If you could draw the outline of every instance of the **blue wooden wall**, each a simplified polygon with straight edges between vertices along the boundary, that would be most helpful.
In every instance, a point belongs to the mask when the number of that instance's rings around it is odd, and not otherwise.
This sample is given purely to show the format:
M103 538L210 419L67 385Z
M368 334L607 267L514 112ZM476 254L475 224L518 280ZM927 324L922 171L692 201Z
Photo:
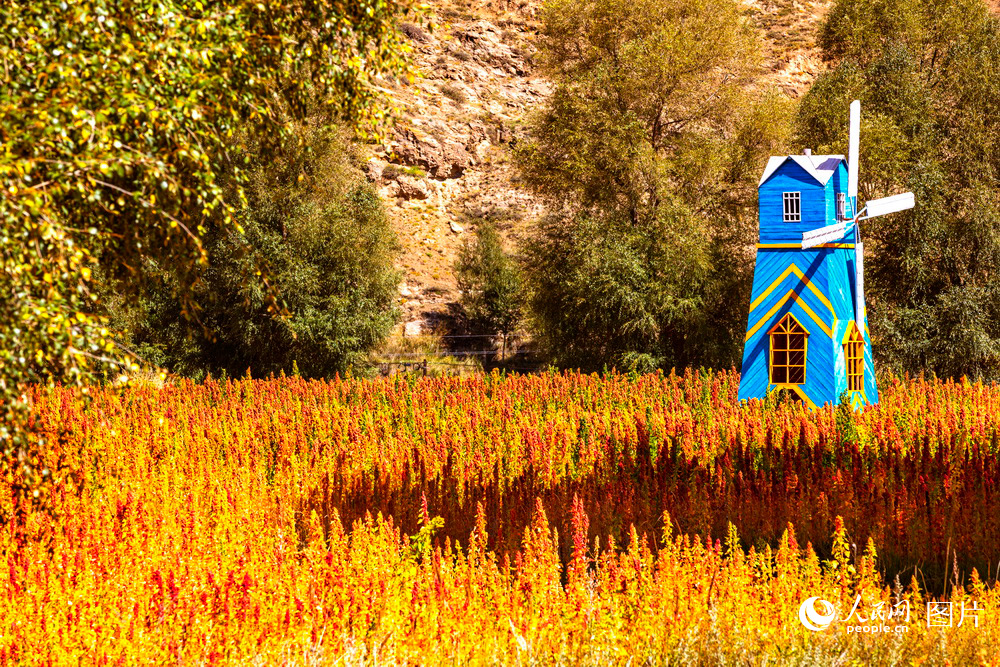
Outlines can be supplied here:
M767 181L759 189L760 243L793 242L800 241L802 233L824 226L827 219L825 188L801 167L792 161L788 161ZM802 221L797 223L787 223L783 221L783 192L801 192L801 203Z

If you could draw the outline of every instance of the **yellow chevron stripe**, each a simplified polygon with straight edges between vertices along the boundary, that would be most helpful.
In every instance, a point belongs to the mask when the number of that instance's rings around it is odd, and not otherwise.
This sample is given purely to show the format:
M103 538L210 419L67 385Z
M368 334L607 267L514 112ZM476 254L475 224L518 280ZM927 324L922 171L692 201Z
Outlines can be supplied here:
M759 249L787 249L808 250L815 248L830 248L851 249L855 248L855 244L845 243L833 243L821 244L812 248L802 249L801 244L779 243L773 243L767 244L763 243L759 243L755 246Z
M745 338L745 342L749 341L760 328L789 300L797 301L802 309L818 324L828 337L832 338L832 331L815 313L803 300L799 299L799 293L795 289L791 290L783 297L762 317L757 322L747 333Z
M792 391L812 410L816 410L816 405L806 394L800 385L792 384L769 384L769 390L780 389L787 389Z
M750 304L750 313L765 300L770 294L775 289L781 284L783 280L793 273L805 284L830 311L831 315L835 318L835 314L832 304L822 292L809 280L805 276L801 270L793 263L775 280Z
M841 345L846 345L850 337L852 330L852 326L857 327L856 321L850 320L844 334L843 339L842 337Z

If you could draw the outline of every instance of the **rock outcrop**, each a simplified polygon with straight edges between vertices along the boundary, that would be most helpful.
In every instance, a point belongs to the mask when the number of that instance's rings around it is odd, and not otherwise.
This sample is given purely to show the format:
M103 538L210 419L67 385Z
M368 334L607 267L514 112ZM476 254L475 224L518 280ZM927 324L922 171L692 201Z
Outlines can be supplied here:
M379 187L403 248L400 263L408 295L400 297L408 332L416 331L413 321L431 322L443 318L458 295L453 266L459 249L484 217L503 221L504 234L516 237L542 209L536 199L513 183L510 150L525 115L542 104L551 90L548 82L536 75L533 60L538 0L469 0L435 5L433 31L409 24L401 26L411 41L421 77L413 82L385 82L401 112L383 144L375 148L366 166L367 177Z

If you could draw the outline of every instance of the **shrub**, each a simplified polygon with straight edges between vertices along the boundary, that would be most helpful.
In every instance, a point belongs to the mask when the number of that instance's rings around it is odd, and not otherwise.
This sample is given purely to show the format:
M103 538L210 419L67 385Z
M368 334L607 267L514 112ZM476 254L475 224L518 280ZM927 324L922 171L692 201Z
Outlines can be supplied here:
M481 222L477 230L475 240L464 245L460 252L456 268L462 304L474 331L494 335L498 334L502 337L501 358L505 358L509 336L516 330L521 321L523 309L523 296L520 272L513 258L504 251L501 239L494 225L489 222Z
M410 22L401 22L399 25L400 32L412 40L420 42L427 42L431 39L429 33L420 25Z
M446 97L452 100L458 104L465 104L468 98L462 87L456 84L449 82L444 85L441 89L442 94Z
M394 180L400 176L405 171L402 165L394 163L388 163L383 170L382 174L385 180Z
M327 376L367 366L367 355L385 339L396 320L394 305L398 276L392 266L396 243L375 190L354 166L345 134L305 124L285 142L283 153L250 154L252 167L247 207L240 211L239 220L245 231L245 240L232 233L215 233L207 239L208 264L201 274L199 328L191 332L183 321L169 279L153 265L147 269L162 282L136 308L115 300L114 312L141 354L177 373L199 377L207 372L237 376L249 370L257 376L291 370L294 362L303 376ZM277 293L277 300L267 299L268 285Z

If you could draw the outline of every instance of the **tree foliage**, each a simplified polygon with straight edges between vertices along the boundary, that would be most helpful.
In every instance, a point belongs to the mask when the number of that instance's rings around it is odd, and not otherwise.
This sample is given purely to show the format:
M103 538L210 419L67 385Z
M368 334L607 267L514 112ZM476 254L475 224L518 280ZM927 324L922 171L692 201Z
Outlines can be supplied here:
M406 69L406 48L394 29L397 18L408 11L408 1L316 2L312 0L13 0L0 5L0 202L0 289L6 296L0 307L0 434L5 462L20 460L11 470L29 488L44 472L32 463L32 435L20 428L27 410L20 388L25 382L80 381L103 363L123 360L96 305L95 274L129 277L150 257L172 273L186 312L192 312L199 268L208 258L202 241L212 228L232 224L234 212L245 200L242 186L245 176L232 143L237 131L252 127L252 136L281 139L284 118L301 116L311 99L324 99L326 113L363 123L377 120L381 107L371 82L373 75Z
M783 139L789 104L775 95L748 90L759 72L760 44L739 3L696 0L554 0L545 6L539 61L557 84L547 107L531 122L530 135L517 153L526 184L550 198L551 218L540 226L527 251L535 324L542 340L558 363L591 367L735 362L745 314L730 304L745 302L751 279L755 181L760 162Z
M946 376L1000 377L1000 23L980 0L941 0L927 4L905 0L839 1L832 9L823 31L825 54L836 62L833 70L818 79L802 104L797 124L801 143L836 152L845 151L847 107L853 98L863 101L860 182L861 200L913 190L918 204L914 210L861 223L872 257L866 264L868 308L876 352L882 360L902 370L930 370Z
M244 233L228 228L213 229L204 240L208 264L199 269L195 296L199 305L194 328L183 318L174 278L150 259L143 263L155 286L141 299L123 298L117 286L110 286L114 328L128 332L137 356L179 374L199 378L208 373L240 376L249 369L256 377L293 369L307 377L330 377L339 372L365 370L368 353L382 342L397 319L394 304L399 276L392 266L397 243L376 191L360 171L347 134L315 123L298 124L278 149L262 153L260 145L249 146L247 204L235 214ZM272 292L285 316L276 317L272 307Z
M501 237L494 224L484 220L476 230L475 240L464 245L460 251L456 267L462 305L473 329L478 333L502 336L502 357L506 354L508 338L520 325L523 315L523 288L520 270L514 258L504 251Z

